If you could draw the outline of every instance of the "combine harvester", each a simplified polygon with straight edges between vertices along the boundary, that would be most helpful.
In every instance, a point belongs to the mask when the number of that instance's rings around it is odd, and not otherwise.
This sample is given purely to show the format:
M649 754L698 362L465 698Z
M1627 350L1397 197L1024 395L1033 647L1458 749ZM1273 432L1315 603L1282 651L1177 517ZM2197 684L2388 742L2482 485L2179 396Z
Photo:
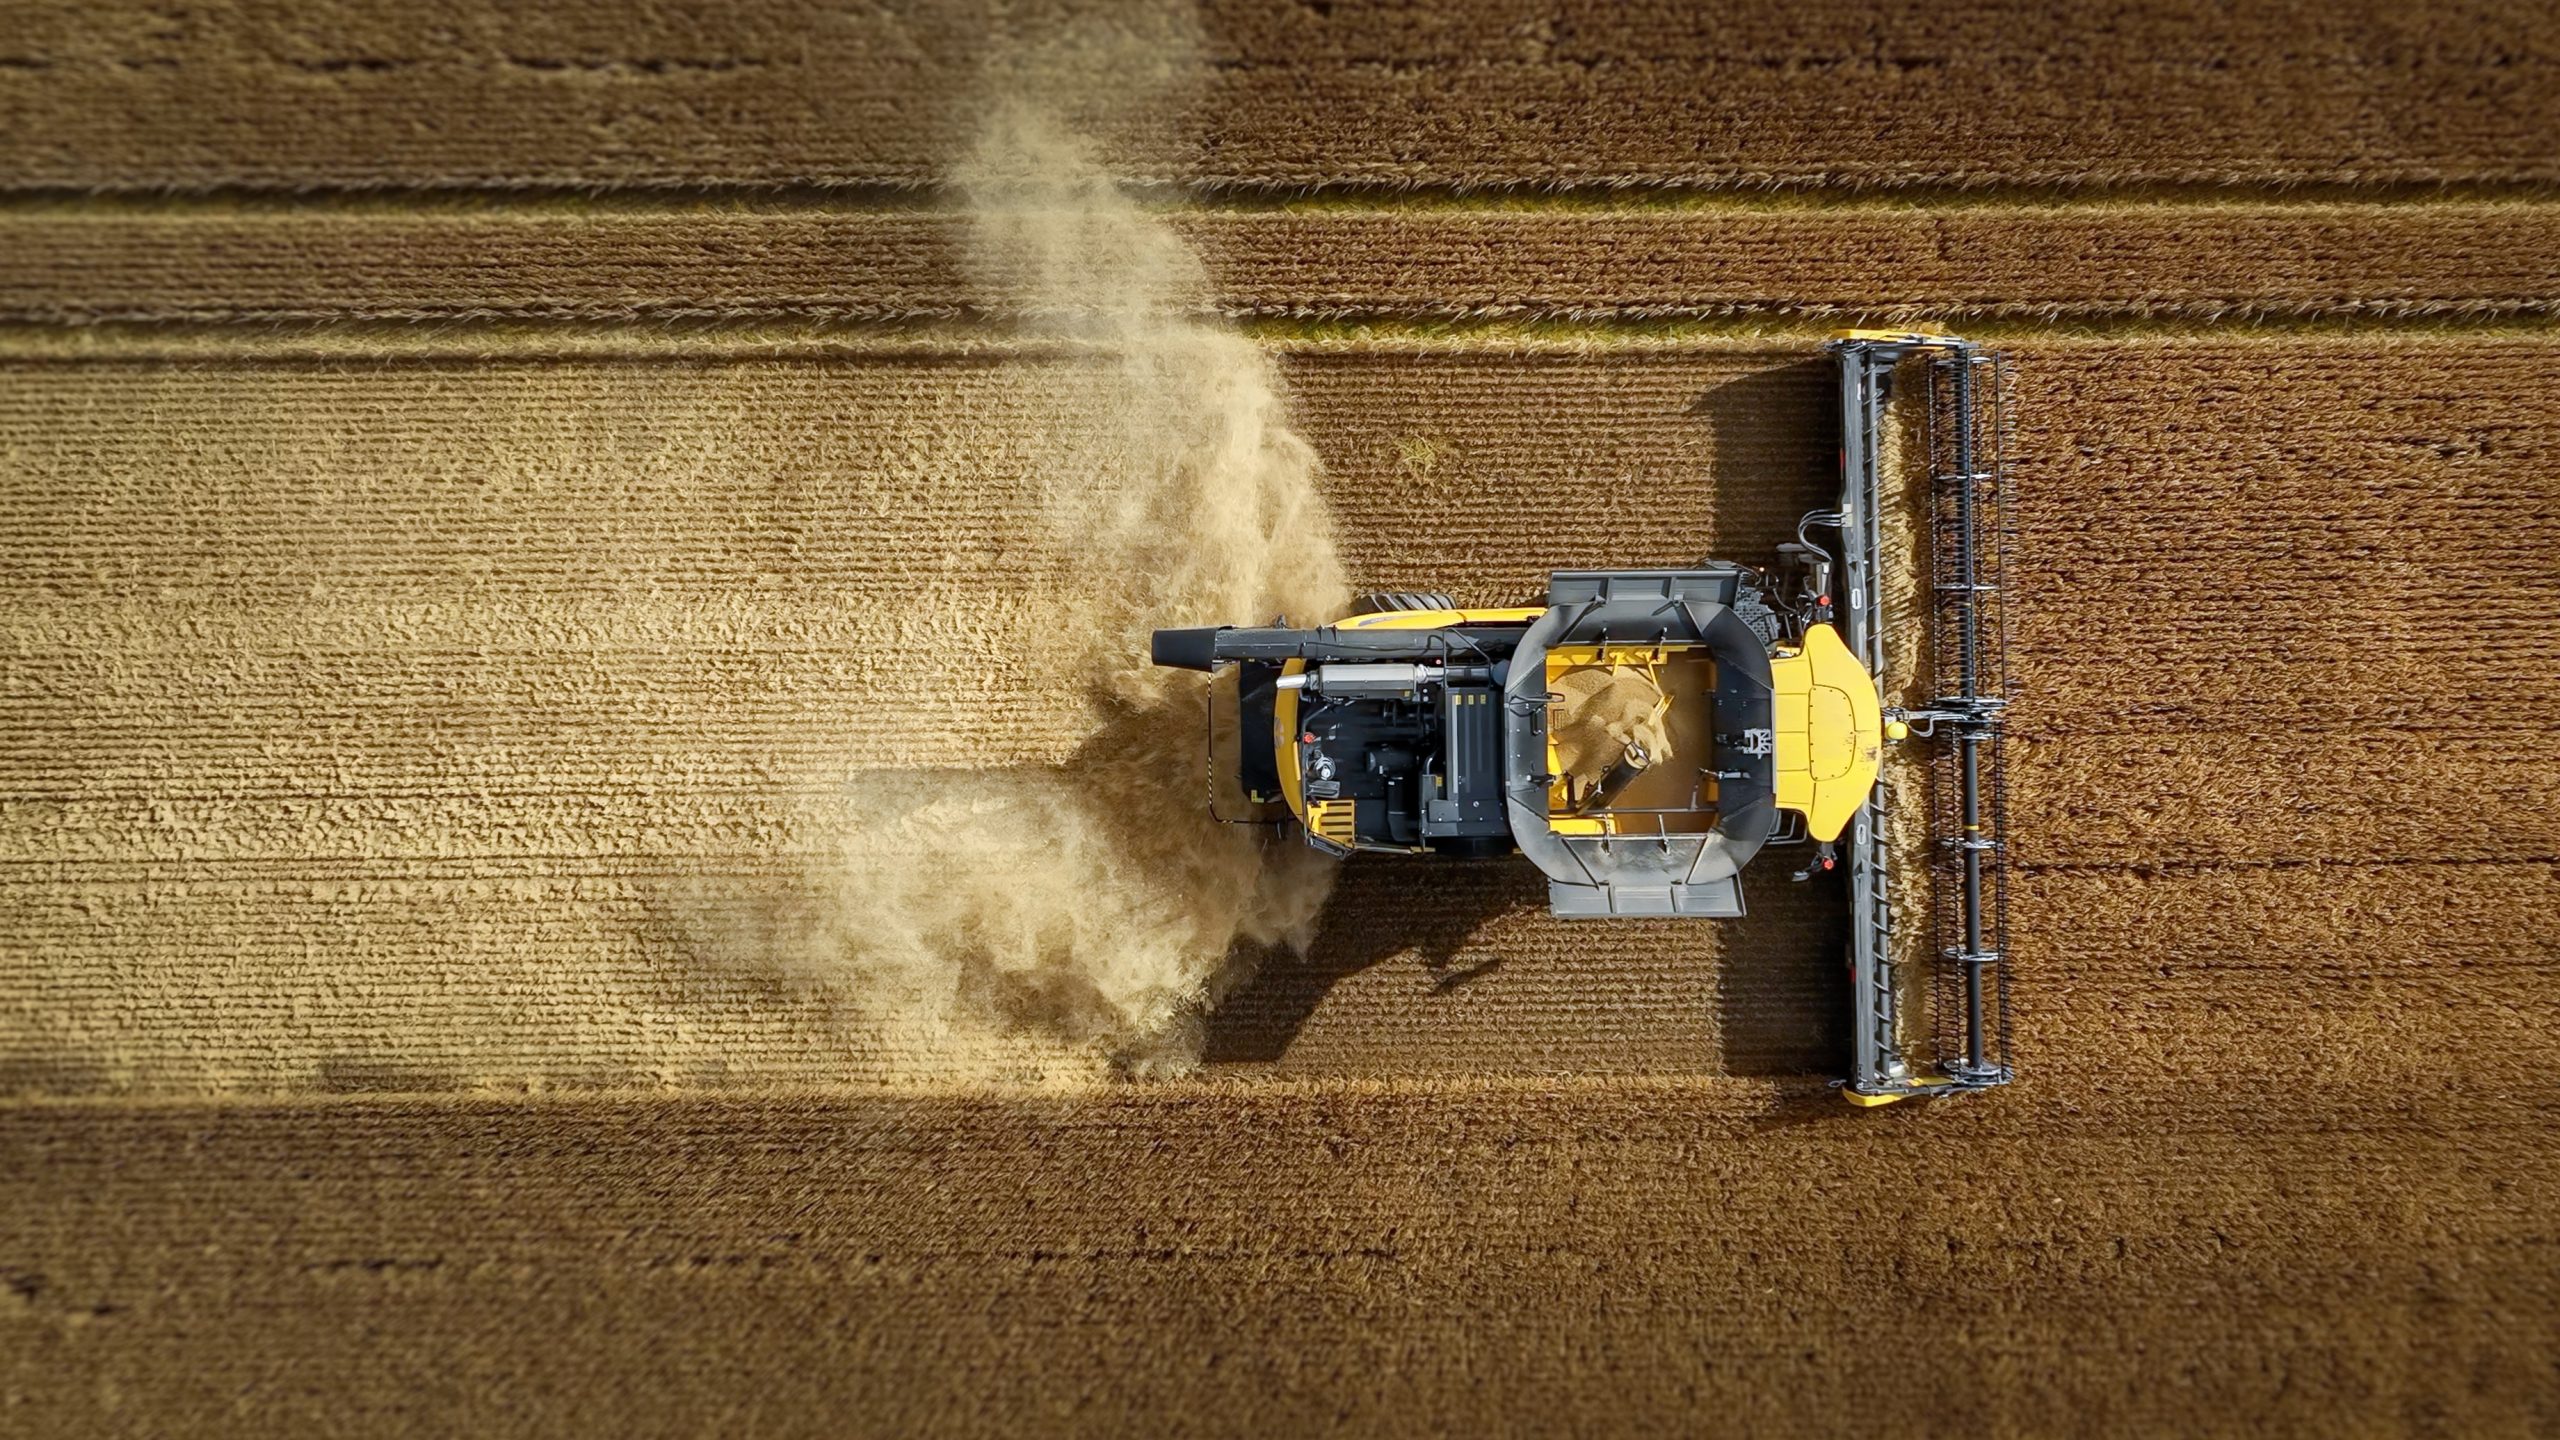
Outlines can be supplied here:
M1153 662L1215 673L1241 740L1225 745L1212 702L1212 808L1224 820L1298 825L1317 849L1484 857L1520 851L1548 876L1550 910L1565 917L1736 917L1745 912L1740 871L1766 848L1798 848L1799 882L1846 867L1853 1029L1844 1093L1861 1105L1986 1088L2011 1078L2004 942L2002 520L2003 362L1951 336L1853 330L1827 347L1838 364L1843 489L1837 509L1809 513L1768 569L1713 560L1683 569L1555 572L1543 605L1462 611L1440 594L1370 595L1339 623L1315 629L1220 627L1155 631ZM1927 528L1926 614L1889 614L1883 513L1889 400L1916 380L1923 389L1931 513L1905 522ZM1890 806L1928 799L1933 974L1902 976L1887 833ZM1931 699L1904 709L1882 704L1878 683L1912 626L1925 627ZM1928 796L1902 796L1880 781L1886 745L1928 747ZM1925 989L1931 1022L1910 1014Z

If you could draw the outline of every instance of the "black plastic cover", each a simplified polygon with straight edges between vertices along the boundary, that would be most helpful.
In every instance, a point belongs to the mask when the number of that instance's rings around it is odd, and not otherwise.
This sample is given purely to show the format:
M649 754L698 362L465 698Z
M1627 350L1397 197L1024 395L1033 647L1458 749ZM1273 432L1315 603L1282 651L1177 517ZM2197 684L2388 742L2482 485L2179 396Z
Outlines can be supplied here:
M1153 632L1151 646L1151 662L1158 666L1208 671L1215 667L1215 641L1222 627L1160 629Z

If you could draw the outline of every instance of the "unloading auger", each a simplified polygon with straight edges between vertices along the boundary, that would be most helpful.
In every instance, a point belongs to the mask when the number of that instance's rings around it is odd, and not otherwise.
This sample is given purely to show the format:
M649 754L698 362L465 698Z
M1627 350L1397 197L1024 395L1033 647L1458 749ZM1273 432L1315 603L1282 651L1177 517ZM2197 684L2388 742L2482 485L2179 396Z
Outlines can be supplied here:
M1482 857L1521 852L1546 874L1551 911L1566 917L1735 917L1744 911L1740 871L1765 847L1804 849L1798 881L1846 869L1852 1038L1843 1092L1862 1105L1984 1088L2010 1079L2001 738L2007 691L2003 618L2005 366L1999 357L1955 336L1851 330L1827 346L1839 369L1842 487L1837 507L1808 514L1768 568L1711 560L1678 569L1555 571L1543 604L1467 610L1434 593L1374 593L1332 626L1159 629L1153 662L1211 672L1240 740L1223 750L1212 705L1212 808L1222 819L1297 825L1316 849ZM1887 475L1894 392L1919 381L1928 513L1908 517L1910 545L1887 537L1887 504L1906 503ZM1895 880L1893 808L1926 806L1926 885ZM1930 925L1927 974L1903 973L1900 926ZM1925 765L1884 764L1886 746L1915 747ZM1906 920L1895 902L1921 896L1930 914ZM1894 565L1927 568L1925 585L1900 583ZM1893 672L1918 656L1927 684ZM1886 694L1926 694L1924 703L1888 707Z

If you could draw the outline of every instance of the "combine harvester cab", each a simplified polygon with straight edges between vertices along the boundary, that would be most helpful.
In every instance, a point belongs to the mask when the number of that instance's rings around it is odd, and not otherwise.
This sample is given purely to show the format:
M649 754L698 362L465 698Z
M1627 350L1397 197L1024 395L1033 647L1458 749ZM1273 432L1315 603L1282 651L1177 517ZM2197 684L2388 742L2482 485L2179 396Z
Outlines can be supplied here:
M1846 867L1853 1038L1843 1090L1861 1104L1981 1088L2009 1079L2001 835L2000 446L2002 372L1997 359L1953 337L1852 331L1830 346L1840 370L1843 488L1838 508L1808 515L1771 570L1713 560L1682 569L1556 572L1543 605L1469 610L1427 593L1365 597L1351 617L1318 629L1219 627L1157 631L1153 660L1231 680L1239 741L1223 758L1213 718L1212 796L1225 769L1255 819L1296 824L1317 849L1482 857L1520 851L1548 877L1550 910L1565 917L1737 917L1744 913L1743 869L1766 848L1811 848L1798 881ZM1889 396L1907 379L1924 387L1929 513L1907 517L1910 545L1888 539L1882 521L1904 473L1887 474ZM1929 885L1896 880L1890 843L1895 803L1929 804ZM1935 943L1923 976L1896 958L1909 945L1894 900L1926 893ZM1887 764L1886 746L1925 746L1926 767ZM1925 795L1895 796L1894 771L1925 773ZM1926 580L1898 584L1894 558ZM1813 531L1836 531L1837 552L1814 541Z

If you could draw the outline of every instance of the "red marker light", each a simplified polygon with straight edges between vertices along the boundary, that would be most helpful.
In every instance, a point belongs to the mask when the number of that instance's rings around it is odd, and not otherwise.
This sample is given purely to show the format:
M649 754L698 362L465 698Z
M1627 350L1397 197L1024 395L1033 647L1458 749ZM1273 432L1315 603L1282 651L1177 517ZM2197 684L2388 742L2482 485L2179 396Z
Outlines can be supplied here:
M1301 743L1308 744L1315 744L1317 737L1313 732L1307 732L1301 735Z

